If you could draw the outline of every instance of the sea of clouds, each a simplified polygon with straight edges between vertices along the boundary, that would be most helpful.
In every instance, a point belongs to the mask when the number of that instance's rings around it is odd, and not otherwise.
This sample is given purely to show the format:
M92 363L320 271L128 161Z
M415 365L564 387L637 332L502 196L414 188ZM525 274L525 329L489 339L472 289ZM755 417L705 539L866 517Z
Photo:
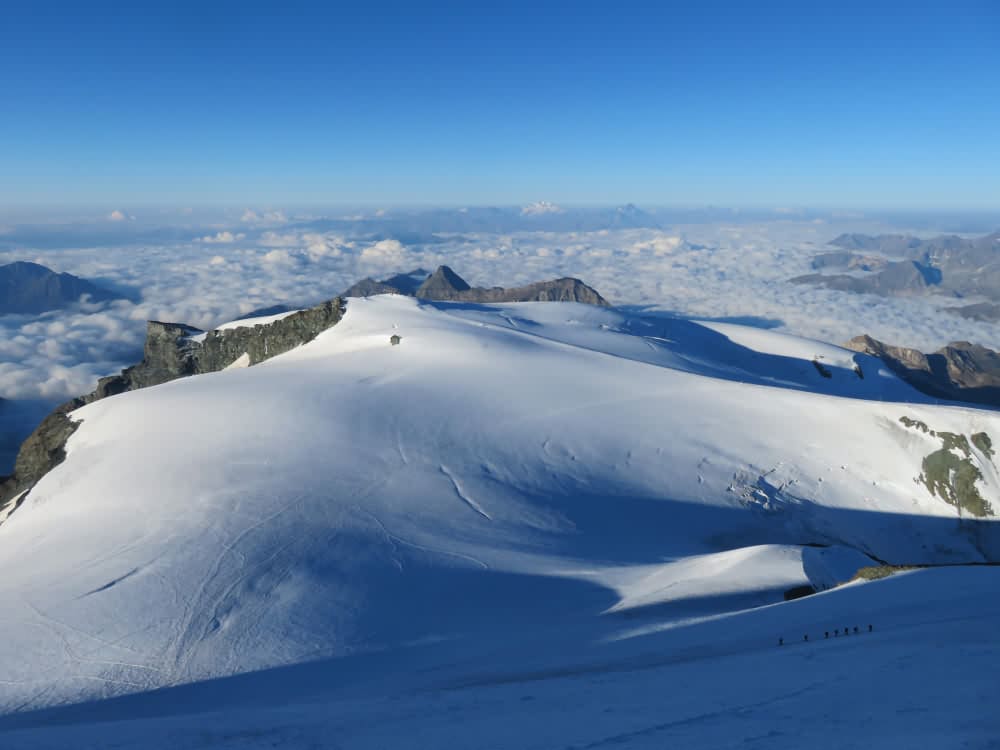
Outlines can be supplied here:
M879 232L888 228L863 221L787 220L678 225L662 229L614 229L580 232L461 233L404 241L388 236L358 236L293 224L283 214L247 211L234 225L192 228L185 239L72 246L72 237L44 248L25 246L0 251L0 264L25 259L123 290L130 298L95 305L84 300L77 306L36 316L0 316L0 398L21 402L22 408L0 404L0 434L24 436L25 424L51 405L92 389L98 379L140 359L147 319L175 321L207 328L274 304L306 306L334 296L359 279L448 264L473 285L512 286L562 276L580 277L615 304L698 318L732 320L838 343L865 332L889 342L931 350L958 338L996 347L1000 344L997 326L964 319L941 310L951 299L886 299L788 283L789 278L810 272L810 259L841 231ZM0 436L0 474L9 460Z

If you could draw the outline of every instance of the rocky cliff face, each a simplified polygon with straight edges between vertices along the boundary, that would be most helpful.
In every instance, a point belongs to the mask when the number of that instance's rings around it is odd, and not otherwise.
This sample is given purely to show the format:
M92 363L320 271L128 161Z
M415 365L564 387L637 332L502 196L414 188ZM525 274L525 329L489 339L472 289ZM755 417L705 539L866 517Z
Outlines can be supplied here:
M203 332L187 325L154 321L148 322L143 361L124 370L118 375L102 378L94 391L57 407L22 444L16 460L14 474L0 484L0 519L11 503L19 499L46 473L63 460L65 443L78 426L67 416L70 412L88 403L124 392L152 386L190 375L220 371L246 354L249 365L257 364L310 341L320 333L336 324L344 314L343 300L335 298L314 307L294 313L272 323Z
M494 287L490 288L472 287L448 266L441 266L415 289L399 280L404 279L411 281L416 272L398 275L382 281L367 279L360 281L344 292L343 296L369 296L386 293L411 295L423 299L439 301L457 301L483 303L542 301L576 302L609 307L608 302L594 289L578 279L568 277L512 288Z
M845 346L853 350L879 357L892 371L918 389L934 397L981 404L1000 408L1000 352L966 342L954 342L930 354L907 348L889 345L863 334L850 340Z

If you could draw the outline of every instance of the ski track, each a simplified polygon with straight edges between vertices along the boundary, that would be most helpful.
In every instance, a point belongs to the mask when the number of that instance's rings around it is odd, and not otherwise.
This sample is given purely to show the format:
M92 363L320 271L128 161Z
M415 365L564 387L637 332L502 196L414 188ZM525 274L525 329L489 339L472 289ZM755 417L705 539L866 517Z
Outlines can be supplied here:
M480 515L488 520L492 521L492 518L478 503L465 493L459 482L450 470L446 466L442 464L439 469L450 481L457 497L463 501L468 506Z
M744 713L751 710L774 704L804 695L818 688L827 686L844 680L823 680L814 682L804 687L759 701L725 708L719 710L649 726L639 729L602 738L583 745L569 745L565 750L592 750L613 745L627 745L633 741L647 738L674 728L689 726L707 721L717 720L729 715Z
M388 530L383 522L371 512L356 505L354 507L359 513L364 515L377 525L382 534L392 543L396 543L416 549L428 554L449 556L472 563L486 570L490 569L489 565L482 560L472 556L419 544L402 538ZM403 563L398 557L394 557L394 561L398 569L402 571L404 567Z

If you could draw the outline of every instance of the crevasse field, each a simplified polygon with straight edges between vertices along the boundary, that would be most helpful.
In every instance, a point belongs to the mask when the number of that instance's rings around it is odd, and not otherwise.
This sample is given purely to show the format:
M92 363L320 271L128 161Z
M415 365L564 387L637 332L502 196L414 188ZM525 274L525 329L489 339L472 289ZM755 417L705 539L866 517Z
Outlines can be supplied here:
M898 380L876 360L818 342L734 325L635 315L574 304L451 305L386 296L349 300L345 319L310 343L252 368L237 367L99 401L78 410L66 460L44 478L1 529L0 748L233 748L997 747L1000 725L996 712L1000 570L980 563L1000 550L997 523L966 518L917 479L941 441L901 420L964 436L985 433L1000 443L1000 419L995 412L937 404ZM968 458L978 470L977 492L1000 510L996 454L974 441ZM881 562L957 564L844 585L860 567ZM822 593L785 603L785 591L808 584Z

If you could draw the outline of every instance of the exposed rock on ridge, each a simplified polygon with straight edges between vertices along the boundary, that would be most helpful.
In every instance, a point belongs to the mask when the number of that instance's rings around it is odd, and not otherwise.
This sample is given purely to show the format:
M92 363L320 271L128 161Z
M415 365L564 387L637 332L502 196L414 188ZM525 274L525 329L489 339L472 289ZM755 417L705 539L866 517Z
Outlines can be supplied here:
M199 340L200 330L187 325L154 321L148 322L143 361L124 370L120 374L100 379L96 389L89 394L71 400L57 407L22 444L15 463L14 474L0 484L0 513L15 497L20 497L51 469L63 460L65 443L78 426L67 415L85 404L124 392L156 385L189 375L220 371L246 354L250 365L257 364L308 342L340 320L344 312L343 300L336 298L270 323L209 331Z
M889 345L864 334L852 339L844 345L850 349L878 357L898 376L920 390L934 397L981 404L1000 408L1000 352L966 342L954 342L929 355L914 349Z
M448 266L440 266L434 273L427 277L419 287L412 291L404 283L398 283L400 279L412 279L417 272L401 274L379 282L368 278L357 283L342 294L346 297L355 296L369 296L386 293L404 294L427 300L490 303L539 301L563 301L606 306L611 306L596 290L576 278L566 277L549 281L538 282L521 287L509 288L496 287L490 288L472 287Z
M366 278L353 285L342 293L342 297L364 297L375 296L381 294L403 294L400 290L385 282L376 281L370 278Z
M432 275L422 283L415 293L418 298L434 300L445 300L454 299L463 292L467 292L471 289L470 285L449 267L443 265L438 267Z

